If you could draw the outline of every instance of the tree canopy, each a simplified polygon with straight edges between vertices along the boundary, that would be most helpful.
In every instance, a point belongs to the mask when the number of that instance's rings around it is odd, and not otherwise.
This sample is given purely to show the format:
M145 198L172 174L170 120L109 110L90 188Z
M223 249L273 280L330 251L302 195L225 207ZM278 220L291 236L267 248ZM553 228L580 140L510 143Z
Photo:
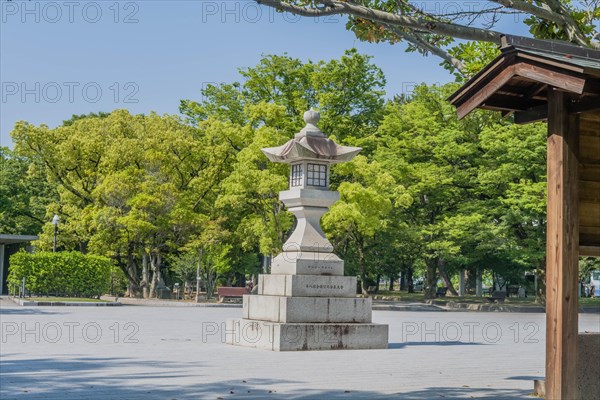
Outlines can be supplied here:
M13 232L40 233L39 248L51 249L53 227L48 220L55 214L62 216L58 241L60 250L75 250L110 257L127 277L129 295L155 296L162 287L175 281L190 284L197 276L209 293L216 284L244 285L246 278L261 271L269 258L280 251L295 221L278 200L278 192L288 187L288 167L268 161L259 149L284 143L303 127L301 113L312 106L321 110L321 129L340 144L360 146L364 149L353 161L332 167L331 187L340 192L340 199L322 219L322 224L337 253L346 261L346 273L359 276L364 291L382 276L395 280L401 272L410 282L413 275L424 276L427 295L434 295L439 279L453 291L455 273L467 270L470 277L487 273L499 284L524 282L526 271L542 271L544 263L545 223L545 127L541 124L518 126L491 112L477 111L459 121L454 110L445 100L457 85L418 86L411 97L385 98L383 72L366 56L349 49L338 59L307 63L288 56L264 56L256 66L240 70L240 81L205 87L202 101L181 100L181 116L155 114L135 115L123 110L74 117L55 128L18 122L12 132L15 151L2 150L3 169L0 178L3 211Z

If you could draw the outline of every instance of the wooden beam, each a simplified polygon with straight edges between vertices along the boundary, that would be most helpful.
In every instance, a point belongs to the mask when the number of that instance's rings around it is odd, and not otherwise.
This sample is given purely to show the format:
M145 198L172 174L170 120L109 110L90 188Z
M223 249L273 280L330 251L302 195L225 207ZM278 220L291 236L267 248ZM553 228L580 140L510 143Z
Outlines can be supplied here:
M573 100L569 106L569 113L585 113L600 110L600 96L588 96L581 99Z
M547 202L546 295L546 398L556 400L569 400L579 398L577 383L578 294L577 290L579 241L578 222L578 175L576 115L569 116L567 109L568 102L565 93L548 88L548 120L547 179L548 197Z
M579 212L580 226L593 227L600 227L600 203L579 200Z
M526 59L534 62L555 67L569 71L577 73L584 73L584 68L580 66L562 62L556 60L541 56L528 54L525 52L518 52L518 57L522 59Z
M579 252L580 256L599 257L600 257L600 246L580 246L579 248Z
M519 124L523 124L542 121L546 121L548 114L548 108L546 104L540 106L534 107L528 110L515 112L515 116L514 117L515 123Z
M580 115L579 122L579 133L580 135L600 137L600 110L591 111L585 112ZM600 162L600 152L596 157ZM600 103L600 98L597 102Z
M543 83L539 83L541 84L534 84L532 89L525 96L525 97L535 99L547 100L547 96L544 94L543 96L539 96L540 94L546 90L547 90L547 85Z
M586 95L599 95L600 93L600 79L588 78L585 85L583 94Z
M457 112L459 119L461 119L484 102L500 88L506 84L514 75L514 71L515 69L513 65L509 65L482 87L474 93L465 101L457 107Z
M600 164L593 163L591 164L580 164L579 169L579 176L580 180L590 181L594 181L599 182L600 180Z
M456 107L458 107L471 97L472 97L477 86L490 79L490 75L494 76L498 71L502 71L506 67L514 60L514 54L510 55L500 55L476 74L464 85L446 100Z
M584 225L582 220L579 229L580 232L579 237L579 241L580 247L587 246L600 247L600 225ZM585 223L590 223L589 221ZM581 219L581 212L580 217Z
M522 86L507 84L498 90L498 93L508 95L520 97L528 97L527 95L531 90L530 88Z
M584 233L589 234L595 236L599 236L600 238L600 225L586 225L582 223L580 223L580 228L579 226L580 233Z
M600 136L580 135L580 158L586 162L595 162L600 161Z
M483 108L490 109L516 111L523 111L531 108L537 106L541 106L543 105L546 109L546 102L537 100L532 100L525 98L514 96L501 95L497 93L491 97L484 102L481 106Z
M594 203L598 204L598 208L600 211L600 181L591 181L579 180L579 202L585 202Z
M579 74L562 72L557 69L549 67L522 62L515 65L515 74L529 79L571 92L582 94L586 81L585 77Z

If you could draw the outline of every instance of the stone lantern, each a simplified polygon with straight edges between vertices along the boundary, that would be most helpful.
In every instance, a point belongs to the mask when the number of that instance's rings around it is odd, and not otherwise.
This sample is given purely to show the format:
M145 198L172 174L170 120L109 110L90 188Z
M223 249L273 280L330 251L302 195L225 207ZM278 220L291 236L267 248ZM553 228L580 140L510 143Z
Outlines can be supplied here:
M263 348L279 351L290 350L357 349L387 348L388 325L371 324L371 298L356 298L357 278L344 276L344 262L333 253L333 247L320 227L320 219L339 198L339 193L329 191L330 169L331 164L349 161L360 152L362 148L341 146L329 139L317 126L321 114L311 109L304 114L305 127L283 146L261 149L271 161L290 164L290 189L280 192L279 198L297 218L297 227L283 246L283 251L272 260L271 274L259 275L258 295L245 295L243 301L243 319L228 320L225 340L231 344Z
M262 149L263 153L272 161L290 164L290 190L280 192L280 199L297 218L297 227L283 246L283 252L273 259L272 274L292 274L343 275L343 261L332 253L333 247L324 234L320 226L320 219L339 198L339 193L329 190L330 164L350 161L362 148L341 146L326 137L317 126L321 114L313 110L308 110L304 115L306 126L289 141L280 147Z

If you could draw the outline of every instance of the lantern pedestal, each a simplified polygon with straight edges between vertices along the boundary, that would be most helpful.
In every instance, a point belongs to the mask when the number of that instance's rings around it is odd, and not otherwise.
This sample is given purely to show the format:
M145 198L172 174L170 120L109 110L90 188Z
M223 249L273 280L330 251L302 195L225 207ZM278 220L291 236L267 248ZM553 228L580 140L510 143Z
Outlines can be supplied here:
M294 252L288 251L277 255L272 261L271 270L271 274L306 275L319 275L344 276L344 261L333 253L303 252Z
M386 349L388 345L388 325L365 323L282 323L263 321L254 321L245 319L227 320L226 329L226 343L234 345L277 351L327 350L374 349Z

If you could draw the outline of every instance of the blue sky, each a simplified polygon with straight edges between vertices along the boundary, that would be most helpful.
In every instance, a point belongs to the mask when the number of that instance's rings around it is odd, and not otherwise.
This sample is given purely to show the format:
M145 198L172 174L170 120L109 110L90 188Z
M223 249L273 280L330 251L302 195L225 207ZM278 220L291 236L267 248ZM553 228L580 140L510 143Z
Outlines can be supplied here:
M238 68L256 65L262 54L286 54L306 60L339 58L347 48L355 47L362 53L369 54L386 75L388 96L407 91L417 83L444 83L454 79L439 64L439 59L404 52L404 45L372 44L361 42L345 29L346 17L336 16L315 20L277 13L250 0L213 0L73 1L0 1L0 79L2 86L0 105L0 145L12 147L9 134L16 121L25 120L31 123L55 126L72 115L125 108L134 113L177 113L180 99L200 99L200 89L206 84L239 81ZM497 29L505 28L513 33L526 34L525 28L512 17L506 17ZM463 7L460 2L428 1L426 7Z

